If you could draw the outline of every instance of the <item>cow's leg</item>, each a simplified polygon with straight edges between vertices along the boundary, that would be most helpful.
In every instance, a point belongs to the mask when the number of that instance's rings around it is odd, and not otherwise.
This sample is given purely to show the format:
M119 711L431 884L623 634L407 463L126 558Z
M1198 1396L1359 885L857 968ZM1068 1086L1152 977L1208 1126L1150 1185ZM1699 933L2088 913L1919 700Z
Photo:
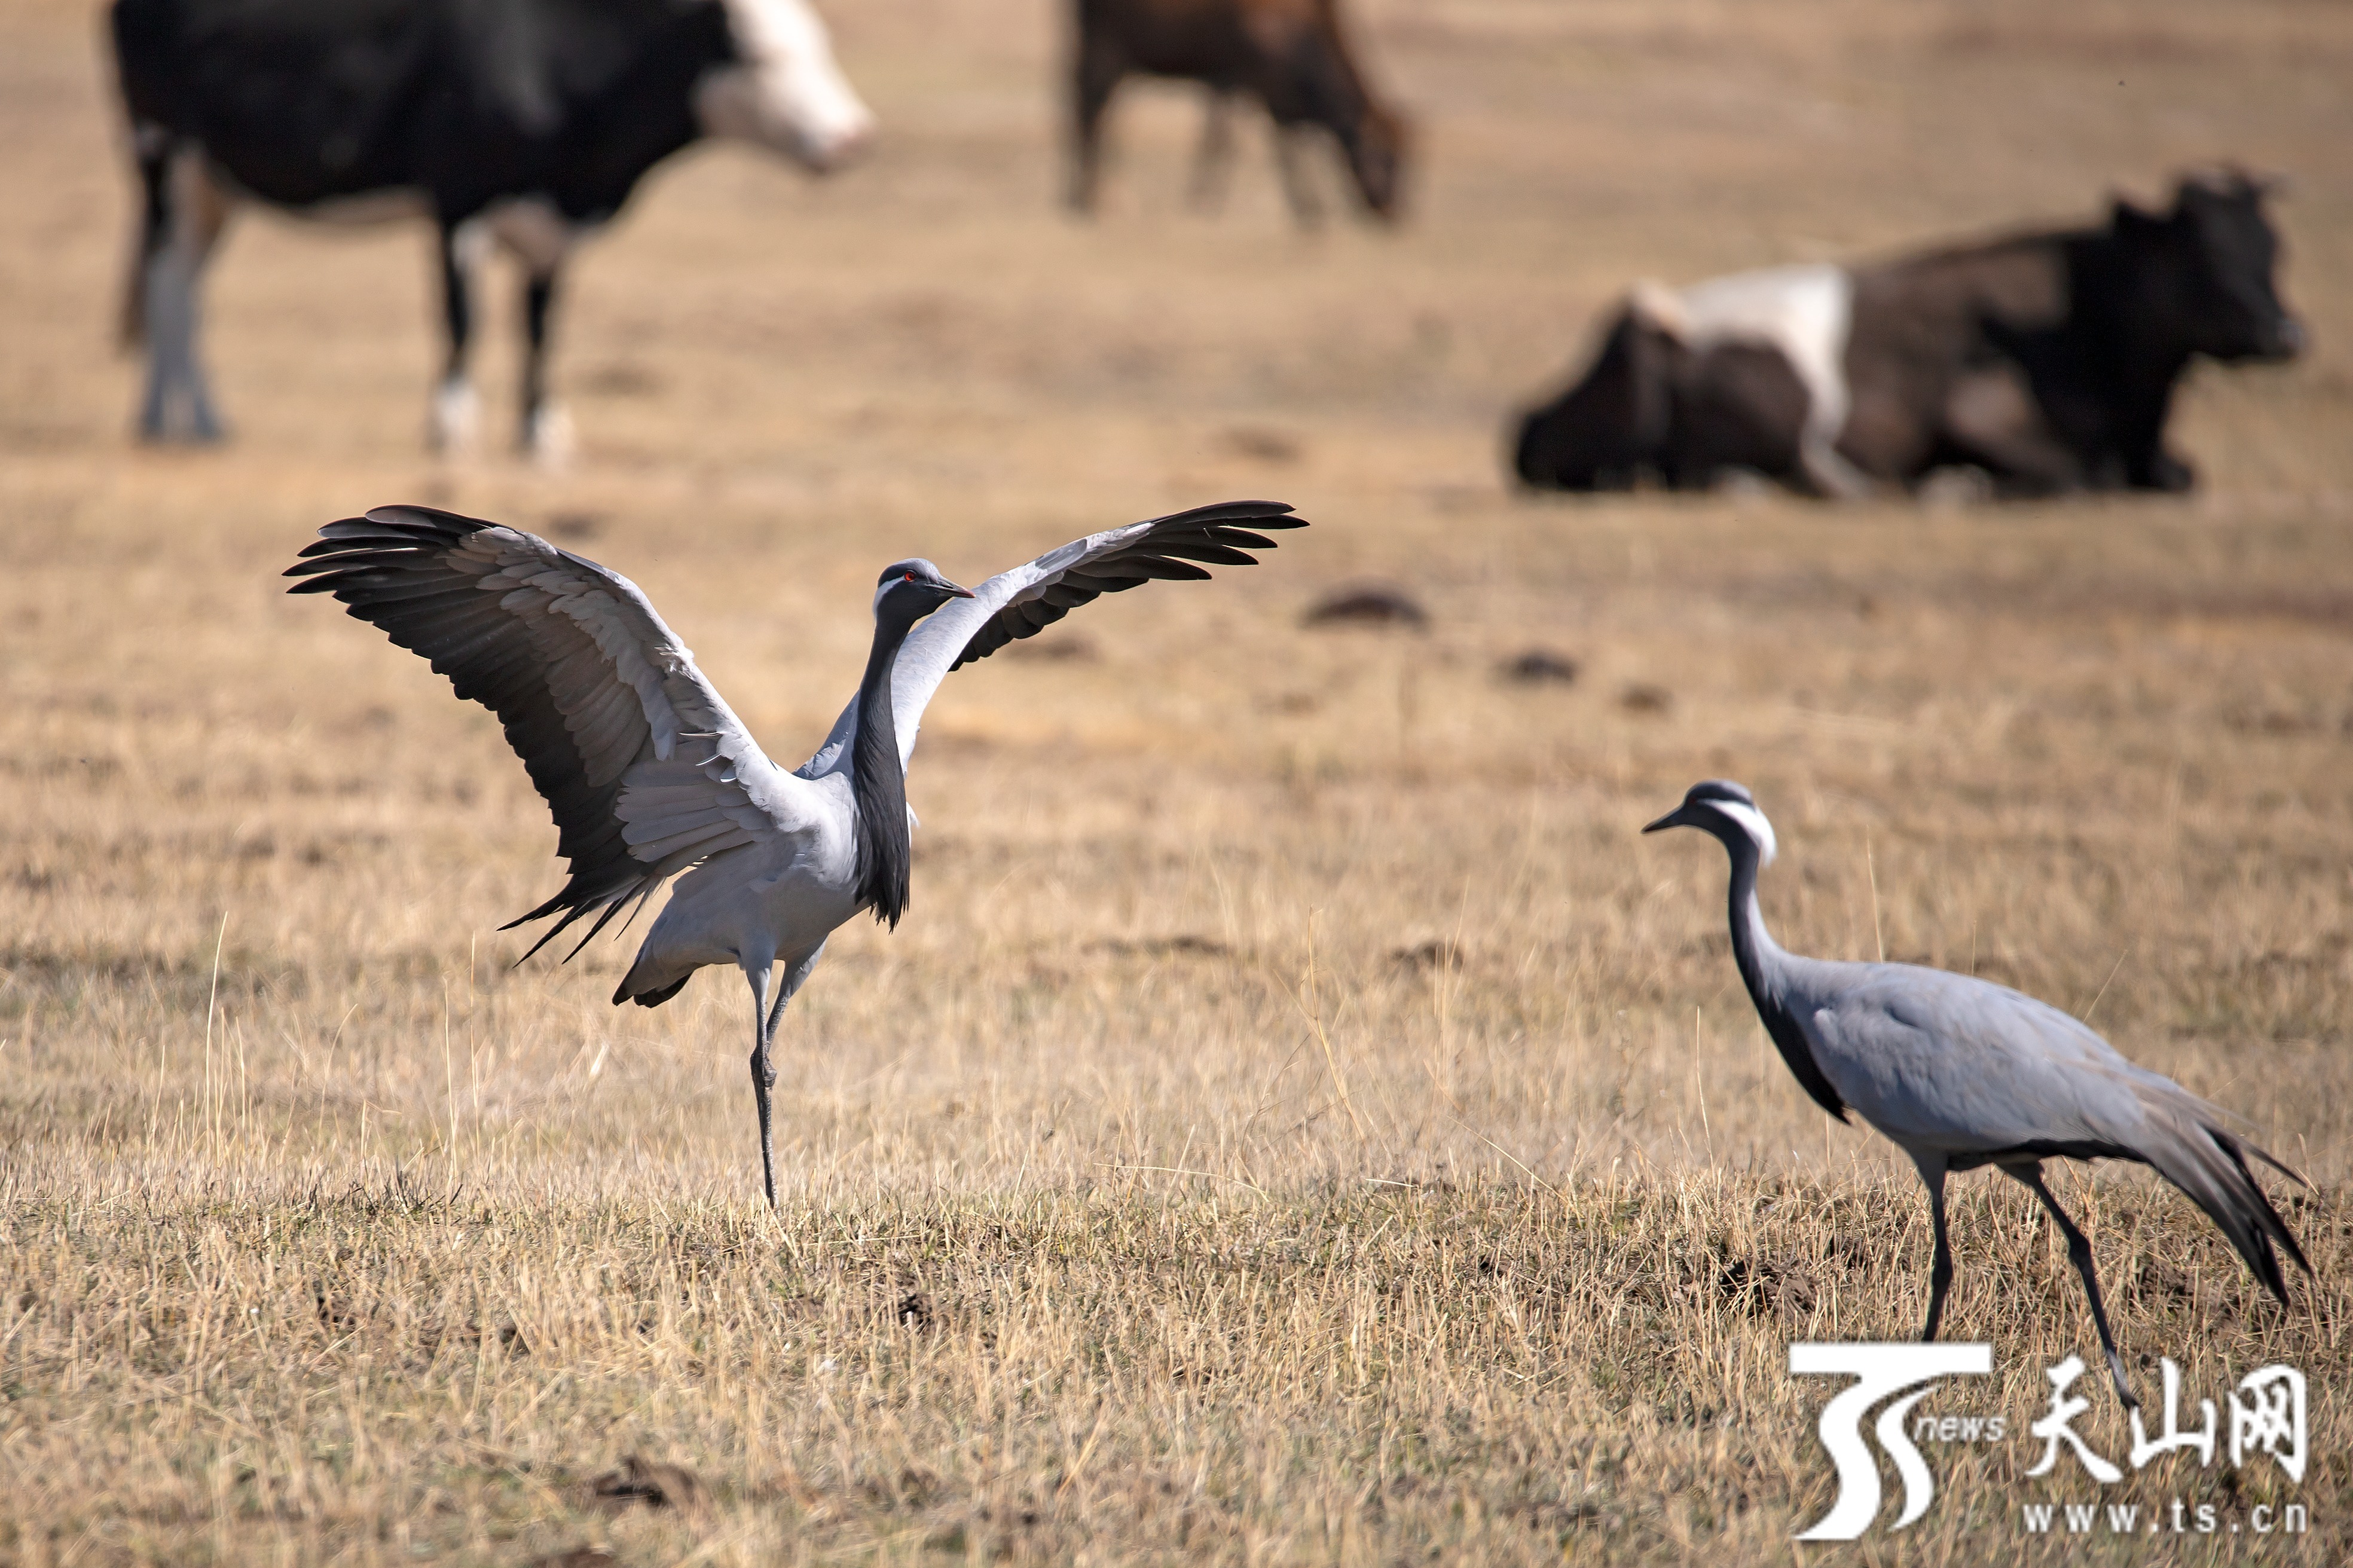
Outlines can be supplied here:
M2025 379L2012 371L1999 369L1971 373L1957 382L1946 400L1936 451L1940 457L1971 462L1984 468L1997 491L2006 495L2046 495L2082 488L2087 479L2078 456L2056 435Z
M480 436L480 400L469 373L472 317L472 283L485 237L475 223L452 224L445 220L438 228L447 349L443 374L434 393L429 416L427 443L435 451L460 455L474 451Z
M2163 415L2161 411L2145 430L2136 430L2123 448L2125 483L2134 489L2179 494L2189 491L2196 484L2195 469L2186 459L2168 449L2163 440Z
M169 132L157 123L142 122L133 128L134 153L141 184L141 212L125 279L119 326L119 342L125 351L143 344L146 340L146 296L150 264L168 241L170 205L168 185L172 144Z
M546 363L551 317L559 273L552 268L529 274L525 287L524 316L526 339L522 390L522 447L543 468L561 468L569 463L575 448L573 426L568 413L546 394Z
M1212 86L1208 90L1201 138L1197 151L1189 204L1201 212L1215 212L1222 207L1233 159L1232 95L1227 89Z
M1273 150L1282 187L1296 222L1303 228L1319 227L1324 216L1323 205L1315 191L1305 158L1303 143L1314 134L1314 127L1303 121L1286 122L1278 117L1273 125Z
M204 268L221 235L230 210L230 199L210 177L199 149L185 146L171 153L162 176L163 240L144 258L142 312L148 349L148 380L140 417L140 434L147 440L186 439L201 442L218 441L224 434L209 395L197 345L200 321L198 292Z
M522 319L525 337L521 393L520 447L544 468L560 468L568 461L573 452L572 426L567 414L546 394L546 366L553 310L562 265L582 232L554 205L537 199L504 204L488 216L491 231L524 267L525 281Z
M1799 452L1799 468L1805 480L1818 495L1829 500L1852 500L1868 495L1872 487L1871 479L1838 451L1833 442L1810 427L1800 438Z
M2148 454L2136 470L2128 470L2134 487L2172 493L2186 493L2196 486L2196 474L2193 466L2187 460L2160 446Z
M1073 85L1071 157L1066 203L1073 211L1091 215L1095 209L1100 174L1102 121L1109 102L1126 70L1125 58L1115 44L1099 36L1085 36L1082 21L1082 36L1077 45Z

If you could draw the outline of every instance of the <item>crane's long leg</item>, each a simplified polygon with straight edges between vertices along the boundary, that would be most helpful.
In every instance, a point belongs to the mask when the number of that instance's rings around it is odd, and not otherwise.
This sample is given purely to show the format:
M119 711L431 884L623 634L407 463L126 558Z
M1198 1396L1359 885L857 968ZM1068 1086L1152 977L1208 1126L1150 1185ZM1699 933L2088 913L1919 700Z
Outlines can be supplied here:
M2120 1400L2129 1408L2138 1408L2139 1402L2127 1383L2124 1366L2107 1321L2088 1239L2063 1210L2044 1183L2040 1163L2018 1166L2003 1165L2004 1172L2034 1192L2065 1237L2069 1256L2084 1285L2090 1309Z
M759 1121L765 1192L773 1211L776 1207L772 1124L772 1092L776 1075L772 1058L773 1038L787 1003L805 984L825 949L821 941L816 949L787 963L784 979L771 1005L768 999L773 963L747 966L745 972L753 992L755 1045L750 1060Z
M1933 1237L1931 1295L1921 1339L1925 1342L1936 1341L1954 1269L1948 1241L1944 1190L1948 1163L1943 1155L1916 1153L1913 1156L1928 1194Z
M767 1033L772 1038L786 1005L807 981L822 954L826 944L821 940L817 947L798 959L787 961L784 983L776 998L767 1018Z
M771 1094L776 1076L769 1050L774 1021L767 1005L773 967L772 963L746 966L745 972L753 994L755 1042L749 1060L758 1117L765 1192L773 1211L776 1205L774 1170Z

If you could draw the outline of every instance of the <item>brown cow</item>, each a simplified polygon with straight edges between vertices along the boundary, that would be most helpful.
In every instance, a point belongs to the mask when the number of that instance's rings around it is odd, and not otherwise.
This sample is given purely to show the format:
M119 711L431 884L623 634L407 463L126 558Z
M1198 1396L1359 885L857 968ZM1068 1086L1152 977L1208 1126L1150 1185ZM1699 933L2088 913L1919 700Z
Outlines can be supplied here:
M1197 203L1213 199L1230 155L1229 100L1246 93L1261 102L1276 126L1276 157L1289 203L1301 224L1314 224L1322 215L1298 156L1298 143L1317 126L1337 138L1366 207L1385 220L1398 217L1409 127L1402 116L1374 99L1342 33L1335 0L1076 0L1076 35L1073 46L1073 132L1069 204L1079 212L1093 211L1098 179L1102 117L1115 89L1130 73L1198 81L1209 90L1208 114L1194 180Z

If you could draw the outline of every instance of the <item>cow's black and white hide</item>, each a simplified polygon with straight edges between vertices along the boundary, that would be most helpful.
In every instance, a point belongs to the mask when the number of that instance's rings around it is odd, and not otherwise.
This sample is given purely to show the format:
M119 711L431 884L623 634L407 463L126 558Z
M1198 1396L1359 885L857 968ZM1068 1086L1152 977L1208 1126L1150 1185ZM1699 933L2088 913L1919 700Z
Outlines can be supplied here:
M1622 487L1647 474L1671 488L1707 485L1731 468L1750 468L1818 494L1851 495L1878 485L1914 486L1942 467L1977 467L2001 494L2043 494L2079 489L2187 489L2194 479L2188 462L2166 447L2163 432L2179 379L2199 357L2227 363L2285 361L2302 351L2306 334L2276 294L2278 239L2263 207L2267 187L2237 173L2184 179L2162 214L2119 200L2102 226L2031 233L1862 268L1801 267L1736 275L1673 292L1643 287L1620 310L1590 370L1559 397L1522 419L1514 455L1519 478L1531 486L1575 489ZM1735 346L1781 359L1804 397L1795 417Z
M137 426L145 438L213 440L222 433L198 353L198 296L203 270L235 205L248 199L306 216L364 221L422 213L437 224L448 340L444 372L432 401L430 439L446 449L472 444L479 408L467 372L475 264L492 243L514 254L527 276L521 440L542 460L560 460L568 447L568 423L544 386L549 319L562 265L576 243L613 217L647 171L703 135L752 141L820 172L839 166L871 138L873 119L837 67L823 24L802 0L115 0L111 34L144 196L124 328L147 346L148 374Z
M1521 419L1513 458L1516 473L1530 487L1572 490L1624 489L1647 480L1675 489L1705 489L1733 471L1747 471L1831 493L1847 493L1862 484L1832 447L1845 412L1845 392L1835 354L1848 305L1849 279L1835 267L1808 267L1736 275L1677 292L1643 284L1617 310L1590 369L1560 395Z

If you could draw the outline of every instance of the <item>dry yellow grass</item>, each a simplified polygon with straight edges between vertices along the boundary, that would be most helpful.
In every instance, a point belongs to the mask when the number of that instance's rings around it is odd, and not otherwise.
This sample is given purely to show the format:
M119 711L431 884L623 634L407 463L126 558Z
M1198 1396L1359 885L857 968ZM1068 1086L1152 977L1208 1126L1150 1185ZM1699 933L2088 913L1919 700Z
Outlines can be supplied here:
M1781 1560L1831 1492L1789 1340L1905 1335L1922 1312L1928 1240L1915 1183L1867 1132L1830 1127L1770 1055L1725 957L1717 851L1632 831L1704 774L1746 778L1783 832L1767 912L1793 949L1969 966L2083 1011L2135 1057L2238 1110L2319 1185L2289 1210L2322 1274L2282 1315L2180 1198L2127 1173L2069 1173L2146 1391L2170 1353L2197 1397L2274 1358L2313 1378L2312 1538L2192 1540L2198 1556L2338 1561L2352 1541L2348 1179L2353 434L2353 16L2322 4L1374 4L1365 30L1429 143L1415 221L1400 234L1290 232L1261 160L1216 222L1178 211L1191 105L1146 91L1121 109L1107 218L1086 228L1053 211L1051 9L899 0L831 9L889 138L873 165L822 187L726 151L669 169L579 268L561 356L587 458L565 479L418 456L430 347L422 238L245 223L215 277L213 350L236 447L191 456L127 447L132 371L103 352L128 203L88 5L16 2L0 18L0 1562L521 1562L595 1545L630 1562ZM846 931L782 1031L783 1214L759 1207L740 983L712 973L656 1013L604 1005L625 948L517 970L499 923L552 887L551 831L492 724L406 656L273 576L317 522L388 499L425 499L547 530L636 576L778 756L805 755L856 677L875 564L916 550L969 578L1105 522L1246 492L1291 500L1316 522L1258 570L1103 602L1018 656L955 676L933 711L910 791L923 820L911 921ZM1630 279L1874 250L2093 204L2225 153L2293 174L2288 286L2320 346L2286 370L2194 379L2180 429L2210 483L2189 502L1829 510L1767 497L1531 503L1498 482L1499 420L1575 358L1586 319ZM2021 1199L1981 1178L1958 1186L1953 1334L1995 1342L1998 1382L1953 1406L2040 1414L2043 1366L2092 1342L2065 1258ZM2028 1542L2015 1504L2042 1495L2028 1442L1939 1452L1936 1511L1859 1561L2138 1560L2171 1542ZM1436 617L1427 637L1301 630L1315 595L1364 576L1411 579ZM634 1454L700 1479L690 1507L610 1506L586 1487ZM2251 1506L2282 1483L2175 1462L2122 1490ZM1570 688L1499 684L1496 663L1541 644L1581 661ZM2114 1456L2125 1424L2104 1394L2083 1425Z

